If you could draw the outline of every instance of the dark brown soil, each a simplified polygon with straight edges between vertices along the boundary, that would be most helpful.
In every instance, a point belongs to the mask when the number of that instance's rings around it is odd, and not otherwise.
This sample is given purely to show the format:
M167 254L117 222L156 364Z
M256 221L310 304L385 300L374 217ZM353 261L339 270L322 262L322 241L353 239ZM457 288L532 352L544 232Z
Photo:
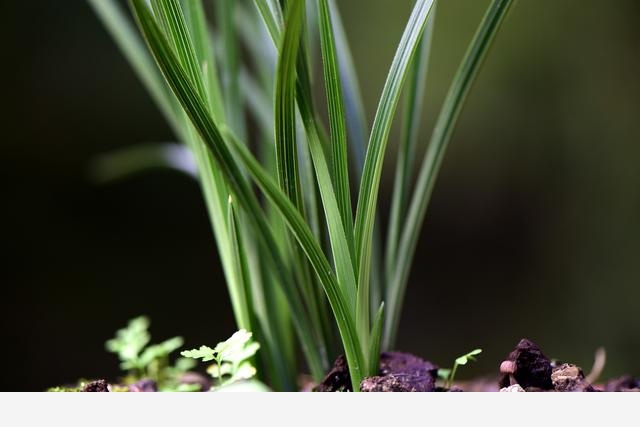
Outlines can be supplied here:
M435 391L435 383L438 367L431 363L411 354L399 352L385 352L381 353L379 375L363 379L360 385L361 391L368 392L424 392ZM347 365L345 358L341 356L336 361L334 366L321 383L315 387L314 391L324 392L353 391Z
M432 363L409 353L397 352L385 352L381 353L378 376L364 378L360 384L360 390L366 392L422 392L445 391L494 391L517 392L594 392L598 391L617 392L640 392L640 378L625 376L611 380L603 384L590 384L582 369L574 364L555 362L546 357L539 347L529 340L522 339L499 366L500 376L482 378L466 382L458 382L450 389L445 389L436 385L438 367ZM340 356L321 383L315 386L304 387L304 389L322 392L344 392L353 391L347 363L344 357ZM146 392L157 392L157 384L151 380L141 380L128 386L113 385L115 391ZM80 391L87 392L110 392L110 386L104 379L87 383ZM197 373L186 374L181 382L203 384L201 389L208 390L208 380ZM594 368L588 377L595 381L597 376L592 373L601 370ZM309 379L305 384L311 384Z
M86 384L81 391L84 392L109 392L109 387L107 381L103 379L93 381Z

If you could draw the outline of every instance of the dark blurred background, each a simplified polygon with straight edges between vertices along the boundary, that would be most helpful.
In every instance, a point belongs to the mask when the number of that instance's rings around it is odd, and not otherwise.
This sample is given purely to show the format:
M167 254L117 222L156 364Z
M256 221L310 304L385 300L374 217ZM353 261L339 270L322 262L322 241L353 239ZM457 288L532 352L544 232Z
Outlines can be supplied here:
M575 361L589 370L595 347L605 346L608 352L607 376L628 372L640 375L640 137L640 2L633 0L519 0L509 15L470 96L449 149L422 234L407 295L398 347L448 366L456 356L478 346L486 349L476 365L461 372L461 377L491 373L519 338L526 336L538 343L549 356ZM191 179L176 172L155 171L101 187L90 180L90 162L102 153L140 143L172 140L171 132L118 50L84 1L9 1L5 42L3 138L0 146L2 206L2 352L9 360L0 376L1 390L38 390L81 377L115 377L118 361L104 350L104 341L130 318L143 313L151 316L154 341L182 334L188 346L217 342L233 332L232 316L214 242L198 187ZM411 7L411 1L339 1L353 49L370 122L397 42ZM439 3L421 140L426 141L452 75L489 1L445 0ZM388 205L393 152L389 153L381 203Z

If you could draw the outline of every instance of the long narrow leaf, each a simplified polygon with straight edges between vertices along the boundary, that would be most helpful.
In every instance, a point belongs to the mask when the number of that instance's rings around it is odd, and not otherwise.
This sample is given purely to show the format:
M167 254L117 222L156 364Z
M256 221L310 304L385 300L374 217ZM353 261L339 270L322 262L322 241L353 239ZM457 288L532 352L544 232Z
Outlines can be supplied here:
M346 121L346 125L349 136L350 144L355 159L354 163L356 168L358 183L362 174L366 152L368 127L358 79L353 60L338 8L333 0L328 0L330 8L331 21L334 33L340 78L344 97Z
M251 323L251 312L249 306L249 302L251 299L251 289L249 285L249 276L246 256L241 237L237 225L237 215L233 203L233 198L229 195L228 204L228 215L227 219L228 227L228 233L230 237L232 258L238 286L233 289L234 291L231 297L232 305L237 308L234 311L237 318L236 320L239 327L251 331L253 330Z
M299 55L298 68L297 100L299 109L305 128L316 175L328 228L332 252L338 278L338 284L346 298L346 302L350 315L355 312L356 304L356 289L355 270L333 187L329 170L320 136L321 132L315 116L312 99L307 65L304 56ZM357 390L366 360L355 360L363 354L360 344L357 350L347 348L351 344L346 341L343 327L338 323L349 365L353 387ZM266 21L272 18L263 15L263 19ZM330 298L331 306L335 313L335 308Z
M330 125L331 147L333 162L333 176L336 195L345 231L349 234L353 227L353 221L349 181L347 150L347 141L346 122L341 84L340 80L335 43L328 0L318 0L319 22L323 66Z
M410 271L410 266L415 254L415 248L433 188L445 151L466 98L502 22L512 3L512 0L492 0L476 33L457 71L444 102L433 132L430 143L421 166L397 253L397 268L390 287L387 300L389 309L385 326L384 345L387 349L393 345L397 331L406 284Z
M359 266L358 270L358 300L366 303L367 307L362 306L359 312L359 324L366 324L368 329L369 298L372 249L372 241L378 193L385 151L392 122L403 84L407 74L410 62L423 30L425 23L433 4L435 0L418 0L415 5L395 54L380 100L374 121L367 151L362 179L360 187L355 226L356 258Z
M188 22L188 26L191 31L195 52L204 76L205 90L207 91L212 113L215 119L219 122L225 122L224 104L218 76L216 60L207 23L203 4L201 0L186 0L184 3Z
M413 163L416 143L417 141L429 60L430 49L433 31L435 14L435 5L433 10L430 14L419 46L415 54L409 77L409 84L405 91L405 109L403 113L402 136L399 146L396 164L386 248L385 247L386 277L388 283L391 274L395 271L396 253L400 232L406 216L406 211L413 172Z
M192 84L196 89L201 97L206 98L206 93L202 78L201 69L197 57L192 39L187 27L184 15L182 12L179 0L151 0L150 2L158 20L165 29L168 39L172 43L180 62L185 68Z
M303 21L304 3L300 1L292 1L287 16L285 32L279 54L278 66L276 74L275 111L275 138L278 179L281 188L301 213L304 213L298 165L298 154L296 145L295 90L295 84L296 80L295 67Z
M220 63L222 67L224 102L228 119L227 123L234 131L238 135L244 140L246 132L243 104L243 100L239 85L240 54L239 50L240 48L235 30L234 22L234 18L237 0L218 0L213 3L216 7L216 14L219 31L220 45L222 49L223 59Z
M378 375L381 345L381 340L384 321L384 302L382 302L376 314L373 324L371 334L367 372L368 377Z
M233 147L238 154L258 185L285 217L288 225L300 242L320 279L326 293L335 316L345 349L353 384L357 387L363 376L364 364L363 353L359 343L354 320L352 315L353 307L348 305L348 300L342 291L336 280L332 270L321 251L310 230L300 215L283 193L279 189L247 149L231 136L227 139L233 142ZM328 169L325 164L324 168L328 176ZM338 216L337 221L341 223Z
M239 204L251 219L251 223L255 231L267 247L276 248L275 241L269 230L268 226L255 196L245 181L239 168L225 144L224 140L209 113L207 106L193 85L148 9L144 0L132 0L132 4L138 23L157 62L170 86L213 156ZM313 330L302 308L298 293L282 263L278 261L277 254L272 251L265 251L265 255L277 268L281 284L285 288L293 320L306 358L315 377L320 378L323 374L323 365L320 360L322 349L317 348L317 343L313 339L318 335ZM312 265L320 271L319 275L330 287L335 286L329 264L319 248L313 246L314 241L301 238L302 245L311 255ZM301 236L305 236L307 232L311 234L308 228L300 230L301 224L297 221L294 226ZM290 203L286 208L291 208Z

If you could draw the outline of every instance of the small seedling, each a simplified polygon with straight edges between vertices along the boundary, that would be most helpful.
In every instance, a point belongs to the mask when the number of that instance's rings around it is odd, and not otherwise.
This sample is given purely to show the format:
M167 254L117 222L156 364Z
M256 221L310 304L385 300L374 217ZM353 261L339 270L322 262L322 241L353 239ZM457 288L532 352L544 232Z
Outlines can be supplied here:
M148 329L151 321L145 316L140 316L129 321L127 326L117 331L116 336L105 343L107 350L118 355L121 369L128 372L125 382L134 382L144 378L153 379L157 384L159 389L173 389L177 379L180 375L193 367L193 363L188 360L178 360L174 366L169 365L169 355L183 345L183 340L180 336L171 338L158 344L148 345L151 339Z
M215 361L207 370L210 375L218 381L218 387L227 386L240 381L250 379L256 374L256 370L251 361L251 359L256 353L260 347L259 343L252 341L252 332L247 332L244 328L236 332L227 340L219 343L213 348L204 345L197 349L189 350L181 352L181 355L187 358L200 359L204 362Z
M475 361L477 356L482 352L482 349L474 349L474 350L455 359L453 367L450 369L438 369L438 375L441 379L445 381L445 388L451 388L453 384L458 366L466 365L470 361Z

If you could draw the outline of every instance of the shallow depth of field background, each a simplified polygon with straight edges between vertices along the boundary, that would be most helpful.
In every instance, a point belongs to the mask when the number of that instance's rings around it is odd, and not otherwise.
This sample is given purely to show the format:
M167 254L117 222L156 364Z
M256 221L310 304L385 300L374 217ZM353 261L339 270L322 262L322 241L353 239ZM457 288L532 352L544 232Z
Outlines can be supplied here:
M461 378L493 372L518 339L525 336L540 344L548 356L574 361L589 369L595 347L605 346L608 352L607 376L628 372L640 375L640 120L640 1L519 0L511 12L466 105L445 160L422 235L408 290L398 347L447 366L458 355L478 346L486 350L475 365L460 372ZM102 187L90 181L90 163L98 154L139 143L173 140L169 129L122 57L85 2L40 2L10 2L9 43L11 62L3 93L5 107L0 152L2 243L2 352L12 360L0 377L1 390L38 390L81 377L116 377L117 357L104 351L103 342L136 314L151 316L154 341L182 334L188 346L215 343L233 333L232 316L214 242L197 185L191 179L174 172L156 171ZM412 5L410 0L338 1L353 49L370 122L395 48ZM439 5L421 138L424 147L450 79L488 1L444 0ZM387 159L381 199L387 213L394 155L392 150ZM398 138L397 128L389 146L393 148Z

